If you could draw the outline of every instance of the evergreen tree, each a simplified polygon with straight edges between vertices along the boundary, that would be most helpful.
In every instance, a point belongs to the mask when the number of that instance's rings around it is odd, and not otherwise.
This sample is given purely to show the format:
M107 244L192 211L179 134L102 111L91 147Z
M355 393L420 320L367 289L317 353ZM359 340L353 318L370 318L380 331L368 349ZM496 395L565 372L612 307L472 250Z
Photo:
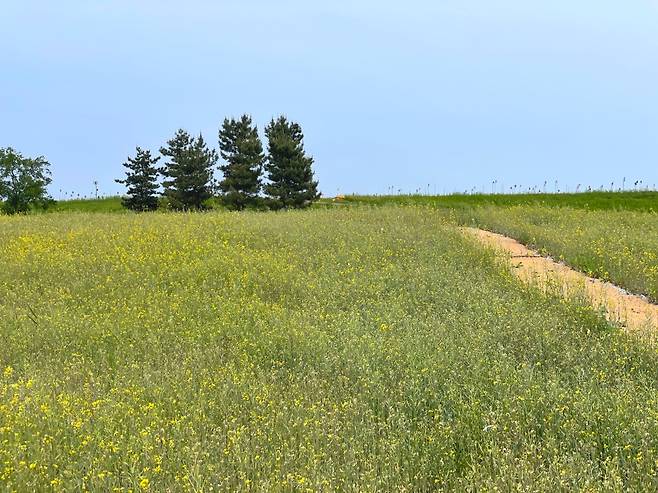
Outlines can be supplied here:
M250 205L254 205L258 203L261 186L261 176L263 169L264 156L262 143L258 135L257 127L253 125L251 117L244 114L239 120L231 119L225 119L219 133L220 155L227 163L219 167L224 176L218 186L223 193L222 200L225 205L231 209L241 210Z
M125 184L128 190L127 196L122 199L122 203L123 207L140 212L147 211L151 211L157 209L158 203L157 191L159 186L157 182L157 178L159 171L154 165L159 161L160 157L154 157L149 150L143 150L137 146L135 158L128 157L123 166L127 168L125 180L114 180L118 183Z
M320 194L317 189L318 182L313 180L314 176L312 170L313 158L306 155L303 143L303 133L299 124L287 121L286 117L282 116L276 120L272 120L265 130L268 141L268 154L265 168L268 173L269 182L264 188L270 199L271 206L275 208L299 208L306 207L319 198Z
M169 201L171 207L183 210L203 208L206 200L211 197L211 191L212 169L217 161L217 156L215 151L208 148L201 134L197 137L191 137L188 132L180 129L171 140L167 141L167 146L160 149L161 154L170 159L161 170L165 177L163 184L165 189L164 194Z

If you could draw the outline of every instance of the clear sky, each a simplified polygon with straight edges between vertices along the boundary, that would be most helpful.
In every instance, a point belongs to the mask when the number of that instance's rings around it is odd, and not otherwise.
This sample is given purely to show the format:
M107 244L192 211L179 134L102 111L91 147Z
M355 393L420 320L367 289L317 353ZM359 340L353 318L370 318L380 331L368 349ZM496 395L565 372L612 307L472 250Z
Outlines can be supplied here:
M124 173L121 164L137 145L155 150L180 127L199 133L216 146L218 127L224 117L250 113L262 128L274 116L283 113L302 124L323 193L382 193L390 189L448 192L498 187L542 185L574 188L579 183L596 187L641 179L648 185L658 183L658 0L405 0L334 0L323 2L308 0L59 0L2 0L0 11L0 147L12 146L29 155L45 155L53 164L55 199L61 189L89 195L98 179L102 194L122 191L113 181Z

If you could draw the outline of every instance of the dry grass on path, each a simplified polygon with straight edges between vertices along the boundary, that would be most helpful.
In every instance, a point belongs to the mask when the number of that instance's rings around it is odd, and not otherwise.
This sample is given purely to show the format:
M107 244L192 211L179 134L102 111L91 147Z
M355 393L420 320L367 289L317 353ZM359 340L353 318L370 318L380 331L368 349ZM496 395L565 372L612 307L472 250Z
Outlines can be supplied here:
M476 228L461 228L463 232L476 238L484 244L502 252L507 256L513 273L526 283L538 286L544 290L556 290L566 297L582 295L596 308L603 309L608 320L621 325L630 331L643 336L655 343L658 336L658 305L653 304L643 297L629 293L613 284L590 277L550 258L544 257L515 240L506 236Z

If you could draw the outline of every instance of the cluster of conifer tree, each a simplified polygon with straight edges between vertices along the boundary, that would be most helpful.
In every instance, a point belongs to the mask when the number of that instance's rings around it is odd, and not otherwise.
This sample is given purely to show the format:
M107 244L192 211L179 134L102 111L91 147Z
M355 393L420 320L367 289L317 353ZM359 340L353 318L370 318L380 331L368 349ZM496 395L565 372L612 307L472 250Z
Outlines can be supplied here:
M137 147L135 157L129 157L124 165L127 169L125 178L117 181L127 186L127 194L122 201L124 207L138 211L153 211L163 204L168 208L179 210L203 209L211 197L217 196L223 205L232 210L241 210L247 208L304 208L320 197L312 168L313 158L307 155L304 148L302 130L299 124L290 121L284 116L272 120L264 130L268 143L266 155L256 127L250 116L245 115L238 119L225 119L219 131L219 157L215 150L208 147L201 133L197 138L181 128L159 151L161 156L155 156L149 151ZM218 166L224 177L217 183L213 180L214 171L220 157L224 161ZM161 157L165 158L164 166L157 167ZM159 176L164 177L160 186ZM161 185L163 192L159 193Z

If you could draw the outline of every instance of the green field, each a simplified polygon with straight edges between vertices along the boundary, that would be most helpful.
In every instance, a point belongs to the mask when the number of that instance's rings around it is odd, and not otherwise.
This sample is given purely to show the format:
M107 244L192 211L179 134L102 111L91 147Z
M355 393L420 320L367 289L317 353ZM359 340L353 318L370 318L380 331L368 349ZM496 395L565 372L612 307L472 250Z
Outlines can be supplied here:
M658 213L614 210L589 210L574 208L555 208L531 205L503 207L498 205L456 210L454 216L460 223L479 227L509 236L567 263L592 276L613 282L634 293L646 295L653 301L658 301Z
M459 194L439 196L421 195L365 196L361 195L352 195L344 197L345 202L356 204L383 205L427 205L441 208L460 209L467 209L484 206L515 206L528 205L561 208L565 207L592 210L614 210L654 212L658 212L658 191L631 191L629 192L601 192L546 194L483 194L465 195Z
M574 194L548 194L462 195L458 194L441 196L411 195L378 196L356 195L347 195L342 202L353 205L357 204L378 205L424 205L455 209L460 209L484 206L498 206L531 205L551 207L567 207L594 210L658 211L658 192L590 192ZM97 199L84 199L59 201L49 211L56 212L114 212L122 210L120 196ZM331 198L320 200L319 207L331 204Z
M0 463L0 482L9 490L225 491L564 490L655 491L658 487L658 352L612 327L590 308L522 287L491 254L461 236L448 216L426 206L388 207L346 207L282 213L129 214L75 213L0 218Z
M117 196L109 197L95 199L81 199L58 201L51 207L49 208L49 212L121 212L125 211L121 204L121 198Z
M347 196L341 200L323 199L315 208L334 208L338 206L374 206L395 205L432 207L458 224L479 227L510 236L591 276L612 282L634 293L646 296L654 302L658 302L658 191L631 192L593 192L573 194L455 195L443 196L409 195L381 196ZM119 196L96 200L91 199L58 202L51 210L57 212L112 212L123 211Z
M122 205L120 196L112 196L96 199L79 199L58 201L52 206L47 209L47 212L73 212L96 213L100 212L105 213L128 212ZM222 207L217 198L211 198L205 204L208 209L221 209Z
M351 205L424 205L433 207L456 223L485 229L506 235L566 263L588 275L612 282L634 293L644 295L654 302L658 301L658 192L593 192L576 194L463 195L433 197L429 196L348 196L344 202Z

